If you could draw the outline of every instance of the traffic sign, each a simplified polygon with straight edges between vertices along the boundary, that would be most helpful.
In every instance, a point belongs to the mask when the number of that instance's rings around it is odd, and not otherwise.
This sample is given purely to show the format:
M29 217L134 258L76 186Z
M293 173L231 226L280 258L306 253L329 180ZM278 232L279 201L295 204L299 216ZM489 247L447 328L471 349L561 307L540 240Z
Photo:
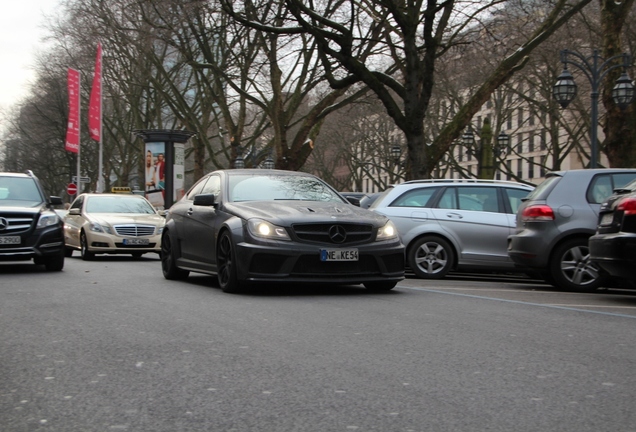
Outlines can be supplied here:
M80 183L90 183L90 178L88 177L80 177ZM72 176L72 182L77 183L77 176Z
M69 183L67 187L67 193L70 195L75 195L77 192L77 185L74 183Z

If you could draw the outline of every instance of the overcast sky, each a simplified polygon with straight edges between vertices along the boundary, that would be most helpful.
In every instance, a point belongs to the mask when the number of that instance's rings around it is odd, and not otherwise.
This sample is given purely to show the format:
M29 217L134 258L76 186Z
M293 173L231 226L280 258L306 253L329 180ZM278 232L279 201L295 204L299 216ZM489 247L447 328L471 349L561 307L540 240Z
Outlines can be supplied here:
M7 109L27 93L28 83L33 81L33 73L31 68L34 63L34 53L43 46L41 39L45 33L42 27L45 21L43 16L52 13L54 7L58 4L58 0L11 0L4 1L0 15L0 108Z

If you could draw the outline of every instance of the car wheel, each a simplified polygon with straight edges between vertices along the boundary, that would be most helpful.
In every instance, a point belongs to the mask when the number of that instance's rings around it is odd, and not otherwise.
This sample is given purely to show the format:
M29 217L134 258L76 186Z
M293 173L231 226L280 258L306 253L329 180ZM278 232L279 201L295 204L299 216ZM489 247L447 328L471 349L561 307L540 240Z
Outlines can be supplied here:
M442 279L451 269L454 262L454 253L450 244L445 240L439 237L433 236L425 236L415 241L409 249L407 259L410 267L417 277L427 279Z
M47 271L60 271L63 269L64 265L65 254L65 250L61 250L57 255L45 258L43 262Z
M93 259L95 255L91 252L90 251L89 252L87 239L85 233L82 231L80 235L81 256L84 261L89 261Z
M594 292L606 282L606 277L600 268L590 260L590 258L587 238L575 238L567 241L558 246L554 251L550 266L551 284L563 290L577 292Z
M187 278L189 274L189 271L180 269L176 265L176 259L175 252L172 246L171 240L169 235L166 233L162 236L161 249L161 254L160 254L162 270L164 277L169 280L182 280Z
M73 249L69 247L65 247L64 250L64 256L67 257L72 257L74 249L73 251Z
M373 291L379 292L392 290L397 284L397 281L376 281L374 282L366 282L363 284L366 289Z
M217 275L219 285L224 292L229 293L237 293L241 291L241 285L238 280L237 275L234 246L229 232L224 232L221 237L218 243L217 256Z

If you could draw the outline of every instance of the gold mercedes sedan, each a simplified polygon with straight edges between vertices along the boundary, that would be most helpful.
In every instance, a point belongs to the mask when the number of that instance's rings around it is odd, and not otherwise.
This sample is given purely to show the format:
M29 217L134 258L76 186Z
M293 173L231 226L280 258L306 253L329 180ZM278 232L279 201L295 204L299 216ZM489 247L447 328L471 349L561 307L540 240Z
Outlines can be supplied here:
M160 254L161 250L161 235L164 227L165 219L143 196L130 194L108 194L86 193L78 196L71 205L67 214L64 218L64 232L66 257L70 257L75 249L80 251L83 260L92 260L96 254L129 254L136 258L150 252Z

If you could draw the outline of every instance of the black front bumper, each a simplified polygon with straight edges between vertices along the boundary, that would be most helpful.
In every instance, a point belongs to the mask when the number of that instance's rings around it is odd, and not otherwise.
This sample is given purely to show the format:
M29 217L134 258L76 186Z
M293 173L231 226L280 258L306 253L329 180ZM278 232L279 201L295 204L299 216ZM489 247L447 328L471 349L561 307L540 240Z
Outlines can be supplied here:
M357 247L359 254L358 261L320 261L320 246L297 244L291 245L287 248L247 243L239 243L236 248L237 266L237 275L240 280L252 282L264 282L268 281L287 282L302 282L354 284L377 281L399 281L404 279L405 262L404 257L404 247L399 243L380 243L376 245L365 245Z

